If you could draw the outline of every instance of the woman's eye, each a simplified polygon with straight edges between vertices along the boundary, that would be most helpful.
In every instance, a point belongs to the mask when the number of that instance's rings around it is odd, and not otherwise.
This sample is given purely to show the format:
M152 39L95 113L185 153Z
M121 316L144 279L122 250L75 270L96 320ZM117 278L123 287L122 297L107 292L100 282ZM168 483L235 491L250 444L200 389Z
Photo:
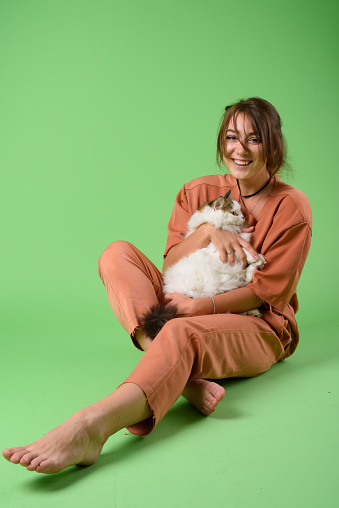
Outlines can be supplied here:
M253 137L254 138L250 138L249 141L252 143L258 143L260 142L259 138Z
M231 136L230 135L226 136L226 139L229 140L234 140L237 138L235 136Z

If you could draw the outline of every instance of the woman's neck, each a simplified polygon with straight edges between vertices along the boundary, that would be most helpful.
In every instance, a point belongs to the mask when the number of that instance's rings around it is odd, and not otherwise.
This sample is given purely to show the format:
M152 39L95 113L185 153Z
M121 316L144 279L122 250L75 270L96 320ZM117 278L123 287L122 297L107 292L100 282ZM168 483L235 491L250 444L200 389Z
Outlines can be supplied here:
M271 175L267 172L260 177L256 176L255 180L237 179L237 181L241 196L244 197L259 194L261 190L264 190L269 183L271 179Z

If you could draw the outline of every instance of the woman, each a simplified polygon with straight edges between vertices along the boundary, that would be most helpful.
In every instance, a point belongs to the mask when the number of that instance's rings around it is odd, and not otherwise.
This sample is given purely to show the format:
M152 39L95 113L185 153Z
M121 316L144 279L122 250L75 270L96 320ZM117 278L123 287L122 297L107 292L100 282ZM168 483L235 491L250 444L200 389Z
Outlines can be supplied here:
M181 317L168 322L153 341L146 336L141 327L143 313L162 296L162 274L141 252L127 242L115 242L106 249L99 261L99 273L105 285L112 309L138 348L146 351L131 375L109 396L75 414L61 425L31 445L3 450L3 455L8 461L25 466L28 470L44 473L54 473L74 464L90 465L96 461L108 437L125 427L135 434L143 435L150 432L182 393L198 409L205 415L212 413L224 395L224 388L207 379L257 376L293 353L298 343L298 330L294 315L298 308L296 288L309 249L311 237L311 212L308 200L301 192L282 182L276 175L285 162L285 148L279 116L274 107L264 99L250 98L226 108L218 137L217 160L227 165L230 174L201 177L183 186L177 197L169 225L163 270L183 257L212 242L218 250L223 261L233 264L237 255L245 265L244 247L256 257L258 252L265 256L267 263L248 286L209 298L191 299L178 293L166 294L166 300L177 305ZM232 197L240 202L252 236L252 246L238 236L204 224L185 240L183 235L189 218L203 203L226 193L230 188ZM262 318L240 315L244 311L257 307L261 310Z

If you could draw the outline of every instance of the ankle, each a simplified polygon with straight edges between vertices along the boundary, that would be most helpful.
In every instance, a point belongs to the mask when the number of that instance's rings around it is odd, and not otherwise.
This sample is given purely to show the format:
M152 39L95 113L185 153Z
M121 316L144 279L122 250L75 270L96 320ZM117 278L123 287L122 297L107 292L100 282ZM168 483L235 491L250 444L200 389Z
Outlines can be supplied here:
M152 343L152 339L151 339L144 333L142 329L136 329L134 335L134 336L136 340L140 346L146 352Z
M76 415L80 417L86 431L91 440L94 440L98 442L103 445L112 434L110 431L110 426L107 421L107 416L96 403L83 409L79 411Z

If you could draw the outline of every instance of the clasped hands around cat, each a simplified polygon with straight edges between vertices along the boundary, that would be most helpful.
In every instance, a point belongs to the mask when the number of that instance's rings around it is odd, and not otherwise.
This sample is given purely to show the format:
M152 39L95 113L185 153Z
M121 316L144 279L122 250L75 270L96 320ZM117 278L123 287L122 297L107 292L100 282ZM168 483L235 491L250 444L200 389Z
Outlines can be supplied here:
M236 233L216 228L209 224L205 223L200 227L206 230L208 235L208 239L215 247L219 251L220 258L224 263L229 262L233 267L236 261L236 254L244 268L248 264L246 252L242 249L245 249L252 255L254 259L259 260L259 256L251 244L242 238ZM203 302L199 299L191 298L183 294L176 292L164 294L164 303L176 306L180 315L184 317L202 315L204 310ZM242 228L242 233L252 233L255 227L250 227Z
M236 263L236 254L244 267L246 267L248 263L247 256L244 249L250 253L256 261L260 259L258 254L249 242L242 238L238 233L234 233L216 228L210 224L206 223L199 227L206 230L209 240L219 252L220 258L224 263L229 262L232 266ZM254 225L250 227L245 227L241 228L241 233L253 233L254 229Z

